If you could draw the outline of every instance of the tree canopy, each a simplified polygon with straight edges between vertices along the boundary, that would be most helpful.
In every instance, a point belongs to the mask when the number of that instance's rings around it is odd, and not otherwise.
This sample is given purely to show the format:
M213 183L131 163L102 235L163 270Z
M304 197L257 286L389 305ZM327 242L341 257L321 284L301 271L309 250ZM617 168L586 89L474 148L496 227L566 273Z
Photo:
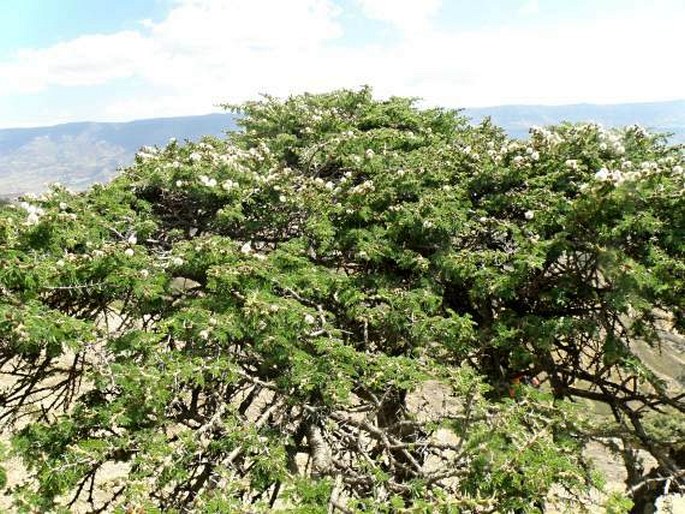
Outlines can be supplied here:
M684 391L660 377L636 355L636 344L659 345L663 332L685 329L685 151L636 126L612 130L589 124L533 128L527 141L512 140L488 121L474 127L455 110L419 108L411 98L374 99L369 89L250 102L239 107L241 130L220 138L141 149L134 163L110 183L76 195L61 187L0 209L0 417L27 471L25 480L11 485L17 511L214 512L538 512L549 503L578 509L587 490L602 485L581 451L588 439L602 437L620 441L634 492L685 489ZM638 451L648 452L658 463L649 476L640 466Z

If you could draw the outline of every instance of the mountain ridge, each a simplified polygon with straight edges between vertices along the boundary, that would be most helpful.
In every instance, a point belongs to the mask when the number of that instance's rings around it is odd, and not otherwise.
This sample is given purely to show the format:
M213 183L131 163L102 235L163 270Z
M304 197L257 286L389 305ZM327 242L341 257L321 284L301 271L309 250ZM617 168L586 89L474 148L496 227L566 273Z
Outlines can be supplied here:
M44 190L49 182L59 182L74 189L83 189L96 182L105 182L111 179L120 167L130 164L140 146L165 145L171 137L180 140L195 140L206 135L220 136L237 128L236 115L228 113L214 113L205 115L156 118L119 122L78 121L44 127L0 128L0 197L13 197L28 192L37 193ZM526 138L531 125L543 126L568 121L572 122L591 121L607 126L623 126L637 123L652 131L672 134L670 141L674 143L685 143L685 99L662 102L647 102L612 104L583 103L553 106L520 104L461 109L462 114L476 124L487 116L513 138Z
M224 112L205 115L146 119L127 122L74 122L46 127L0 129L0 196L10 197L29 192L41 192L49 182L58 182L75 189L83 189L96 182L105 182L115 175L117 169L131 163L136 152L142 146L165 145L171 137L180 140L194 140L206 135L220 136L227 131L236 130L235 116Z

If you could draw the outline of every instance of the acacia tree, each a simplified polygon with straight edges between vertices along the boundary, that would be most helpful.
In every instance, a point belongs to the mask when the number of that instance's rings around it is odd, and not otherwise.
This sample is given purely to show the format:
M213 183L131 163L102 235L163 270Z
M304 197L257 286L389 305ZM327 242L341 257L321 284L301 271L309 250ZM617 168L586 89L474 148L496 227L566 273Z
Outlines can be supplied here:
M683 330L685 286L684 152L636 126L609 132L596 125L568 125L532 130L529 141L512 141L487 121L475 128L455 111L417 108L411 99L374 100L368 89L251 102L240 107L242 130L219 139L140 150L135 163L111 183L76 195L60 187L0 210L0 363L3 376L1 416L28 471L28 480L13 486L17 510L152 512L537 512L548 502L572 504L597 482L580 452L587 439L605 434L622 440L634 492L683 489L683 394L656 376L635 354L636 343L659 345L660 329ZM635 456L646 449L659 465L645 477ZM585 401L610 407L610 415L587 419ZM540 378L541 389L515 384L521 375Z

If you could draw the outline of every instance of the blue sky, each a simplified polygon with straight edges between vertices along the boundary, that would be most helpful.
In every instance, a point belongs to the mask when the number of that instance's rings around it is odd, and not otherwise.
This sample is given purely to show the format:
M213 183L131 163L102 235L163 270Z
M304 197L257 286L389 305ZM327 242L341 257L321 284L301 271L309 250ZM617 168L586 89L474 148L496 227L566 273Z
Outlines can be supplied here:
M461 107L522 103L558 104L582 102L609 103L685 98L685 70L678 62L685 43L685 1L677 0L143 0L0 0L0 127L31 126L83 120L128 120L149 117L198 114L217 110L217 104L255 98L260 91L280 95L370 84L381 97L393 94L419 96L428 104Z

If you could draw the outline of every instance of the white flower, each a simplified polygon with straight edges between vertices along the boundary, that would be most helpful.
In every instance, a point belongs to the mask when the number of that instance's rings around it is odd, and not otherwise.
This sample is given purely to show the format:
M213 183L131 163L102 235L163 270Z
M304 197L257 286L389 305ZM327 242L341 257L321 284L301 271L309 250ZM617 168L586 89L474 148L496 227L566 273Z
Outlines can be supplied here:
M325 188L330 191L334 189L334 183L331 181L329 181L325 183Z
M56 266L60 267L64 267L65 263L64 260L61 259L56 262Z
M599 149L602 151L606 151L607 149L607 144L603 142L601 144L600 142Z
M141 269L140 272L140 276L145 279L148 278L149 275L149 271L146 269Z
M672 171L677 174L683 174L683 167L679 165L677 165L673 167Z
M434 223L432 221L428 220L424 220L422 225L423 225L424 228L429 229L434 227Z
M279 201L283 203L286 202L287 199L285 195L279 195Z
M184 185L184 181L181 180L177 180L175 183L176 187L180 187L179 188L183 186Z
M44 210L41 208L34 205L30 204L27 202L22 202L18 205L30 214L34 214L37 216L44 214Z
M374 157L375 153L373 150L374 149L367 149L365 153L366 158L370 159Z
M530 155L531 159L534 161L538 161L540 156L539 152L537 151L533 151Z
M578 161L574 159L568 159L565 161L565 165L570 168L575 170L576 169L578 168Z
M180 257L177 256L172 259L172 265L176 266L180 266L184 264L184 260Z
M209 330L205 329L199 332L200 339L201 338L206 340L208 339L210 334Z
M68 207L68 205L64 202L60 202L59 205L59 209L63 211L67 209Z
M214 187L218 184L217 183L216 179L207 177L206 175L200 175L198 178L203 185L207 187Z
M525 157L518 155L513 158L513 160L514 164L519 165L523 164L524 158Z
M595 173L595 178L598 180L605 180L609 179L610 175L610 173L608 169L603 167Z
M194 162L200 161L202 158L201 154L197 152L194 152L190 154L189 159L190 160Z
M198 228L196 227L191 227L189 230L189 235L190 237L194 237L198 232Z
M241 253L245 254L249 254L253 252L250 240L242 245L240 249Z
M306 323L311 325L315 323L316 322L315 317L310 314L306 314L304 318L304 319Z
M531 210L527 210L524 214L525 219L530 220L532 220L534 217L534 212Z
M124 252L124 254L128 257L132 257L134 254L135 253L133 249L131 248L127 248Z
M625 178L622 172L621 172L617 170L613 172L612 172L610 176L611 180L615 182L616 184L620 184L624 182Z
M132 245L136 245L137 243L137 238L135 234L131 234L127 239L128 244Z
M229 191L238 185L234 182L232 180L228 179L222 183L222 188L227 191Z
M30 213L29 213L26 220L26 224L29 225L33 225L39 222L39 217L36 213L32 212Z

